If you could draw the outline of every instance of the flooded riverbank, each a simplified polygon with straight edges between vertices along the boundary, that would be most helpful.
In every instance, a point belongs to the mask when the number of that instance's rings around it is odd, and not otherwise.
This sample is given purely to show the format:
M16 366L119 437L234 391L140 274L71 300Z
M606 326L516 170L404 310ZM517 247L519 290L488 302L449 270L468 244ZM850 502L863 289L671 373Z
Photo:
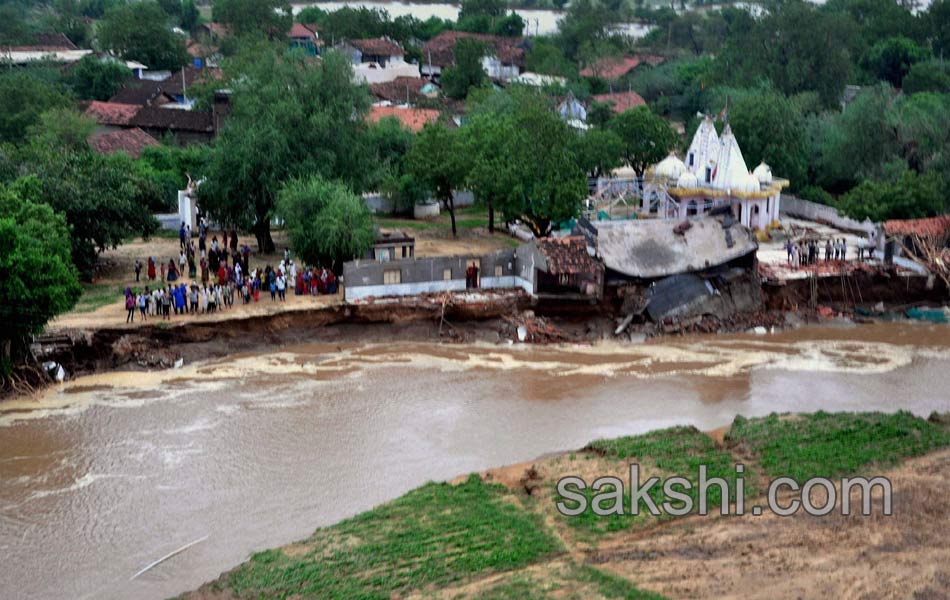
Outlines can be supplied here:
M450 346L420 343L294 345L262 355L241 354L172 371L103 374L78 379L35 399L12 399L0 411L0 541L6 559L0 578L2 597L47 598L161 598L194 588L240 562L252 552L297 540L311 531L399 495L420 484L582 446L592 439L645 431L675 424L692 424L705 430L728 424L737 413L749 416L785 411L908 409L919 415L950 409L950 336L946 327L903 323L840 329L806 329L763 337L739 336L669 339L633 346L526 347L480 344ZM209 538L131 582L129 577L154 560L206 534Z

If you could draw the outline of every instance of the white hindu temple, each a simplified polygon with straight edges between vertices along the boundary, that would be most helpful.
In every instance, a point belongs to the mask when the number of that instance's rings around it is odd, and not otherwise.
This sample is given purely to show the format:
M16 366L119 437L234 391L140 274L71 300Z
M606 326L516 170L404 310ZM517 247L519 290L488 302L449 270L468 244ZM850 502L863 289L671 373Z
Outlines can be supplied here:
M730 206L734 215L742 224L753 229L766 230L772 222L778 220L782 189L789 184L788 180L774 177L769 166L763 162L752 171L748 169L737 141L727 123L719 136L712 119L706 115L694 135L684 161L672 154L650 169L645 178L644 187L665 188L667 200L673 204L659 213L684 220L722 206Z

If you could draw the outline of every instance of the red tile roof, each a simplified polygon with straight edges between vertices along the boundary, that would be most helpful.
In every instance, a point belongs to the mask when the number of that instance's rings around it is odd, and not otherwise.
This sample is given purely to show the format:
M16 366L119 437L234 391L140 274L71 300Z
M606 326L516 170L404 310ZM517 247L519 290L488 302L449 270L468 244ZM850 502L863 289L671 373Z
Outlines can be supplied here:
M646 101L638 94L632 91L618 93L594 95L591 99L595 102L611 104L612 110L616 113L621 113L633 108L646 105Z
M938 237L950 234L950 215L944 215L936 217L906 220L889 220L884 223L884 230L889 235L911 235L916 234L922 237Z
M425 124L436 122L440 116L439 110L428 109L373 106L367 118L371 122L378 122L382 119L388 117L393 117L397 119L405 126L414 132L420 131Z
M16 51L51 52L76 50L79 48L67 37L61 33L40 33L32 35L32 44L8 46L9 51Z
M483 42L496 57L504 64L511 64L521 67L525 65L525 52L523 38L504 37L485 34L477 34L458 31L445 31L423 44L421 64L426 64L430 63L435 66L444 67L455 65L454 49L459 40L463 38L475 39Z
M124 152L134 158L139 158L146 147L160 145L159 142L139 128L132 128L96 135L90 138L89 143L93 150L101 154L113 154L117 152Z
M109 102L90 101L84 112L87 116L94 118L98 124L103 125L121 126L128 125L132 119L142 107L138 105Z
M399 104L416 102L424 97L421 93L421 88L428 83L425 79L414 77L397 77L394 81L371 84L370 89L371 93L379 99L388 101Z
M373 39L361 39L351 40L349 44L358 49L364 54L383 56L403 56L404 52L402 48L395 43L385 38L377 38Z
M318 37L317 26L313 24L305 24L294 22L288 32L288 37L295 38L308 38L315 41Z
M611 57L600 59L592 65L580 71L580 75L584 77L598 77L609 81L619 79L642 64L657 65L664 61L663 57L652 55L638 55L636 56Z
M200 26L206 29L212 35L220 38L230 36L230 30L228 26L222 23L210 22L201 24Z
M541 238L536 241L539 252L544 256L547 262L548 272L552 274L587 274L596 273L603 269L603 265L588 253L586 239L582 236L569 236L560 238Z

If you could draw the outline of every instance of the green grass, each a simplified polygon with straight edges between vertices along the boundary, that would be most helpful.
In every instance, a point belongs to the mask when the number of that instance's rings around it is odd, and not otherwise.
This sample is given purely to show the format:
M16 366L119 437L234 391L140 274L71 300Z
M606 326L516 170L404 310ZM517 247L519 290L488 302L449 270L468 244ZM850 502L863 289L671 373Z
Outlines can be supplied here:
M872 465L879 467L893 466L901 459L920 455L937 448L950 445L950 434L945 427L914 416L910 413L901 411L893 414L871 413L828 413L822 412L806 415L781 416L774 414L764 418L754 419L736 418L726 440L744 445L758 457L762 470L771 477L788 476L799 482L815 477L838 477L863 471Z
M114 284L96 284L82 283L82 293L73 309L76 312L85 313L94 311L103 306L121 301L124 297L124 286L117 286Z
M599 597L629 600L662 600L663 596L641 590L625 579L606 573L587 565L578 566L572 563L541 578L536 574L526 574L518 573L491 586L478 591L477 596L478 600L544 600L550 598L576 598L580 600L596 593ZM461 595L456 598L471 598L476 596Z
M558 542L546 532L538 516L524 511L506 498L507 492L503 486L485 484L475 475L459 486L431 483L410 492L394 501L325 529L318 530L307 543L311 547L303 555L291 557L278 550L269 550L257 554L229 576L229 587L244 597L284 598L297 593L305 597L336 598L388 598L392 595L429 586L444 586L478 573L516 569L563 550Z
M733 494L730 500L734 500L736 474L734 465L739 461L728 452L717 448L714 441L708 436L693 427L680 426L639 435L591 442L587 449L609 458L642 465L653 470L659 469L669 476L676 475L686 478L692 485L690 490L677 489L686 493L692 498L694 510L698 510L698 476L700 464L707 466L707 480L716 477L726 479ZM626 529L636 522L657 518L648 512L646 504L641 501L638 515L630 515L629 488L624 497L624 515L598 516L591 509L575 517L565 517L571 525L596 533L605 533ZM722 499L720 487L714 485L707 488L707 505L711 511L720 505ZM649 494L658 508L667 499L660 483L651 488ZM745 487L747 497L756 491L751 483L755 478L747 464ZM588 499L588 507L595 493L588 488L584 492ZM620 479L627 485L627 473ZM606 486L598 492L610 491L610 487ZM555 494L555 502L560 501L561 497ZM645 482L645 475L641 474L641 480Z
M438 218L427 220L417 220L408 218L392 217L375 217L378 225L385 228L404 229L419 231L436 230L440 229L451 230L451 221L448 213L443 211ZM457 229L463 230L483 227L487 228L488 222L488 213L484 207L472 206L456 209L456 223ZM496 218L496 225L500 225Z

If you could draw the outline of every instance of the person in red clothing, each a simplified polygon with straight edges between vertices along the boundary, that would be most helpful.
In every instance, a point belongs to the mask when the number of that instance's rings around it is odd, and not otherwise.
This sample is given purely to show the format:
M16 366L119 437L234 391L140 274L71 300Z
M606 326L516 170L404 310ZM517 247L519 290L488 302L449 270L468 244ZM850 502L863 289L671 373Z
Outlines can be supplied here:
M223 262L219 264L217 276L219 285L224 285L227 281L227 270Z

